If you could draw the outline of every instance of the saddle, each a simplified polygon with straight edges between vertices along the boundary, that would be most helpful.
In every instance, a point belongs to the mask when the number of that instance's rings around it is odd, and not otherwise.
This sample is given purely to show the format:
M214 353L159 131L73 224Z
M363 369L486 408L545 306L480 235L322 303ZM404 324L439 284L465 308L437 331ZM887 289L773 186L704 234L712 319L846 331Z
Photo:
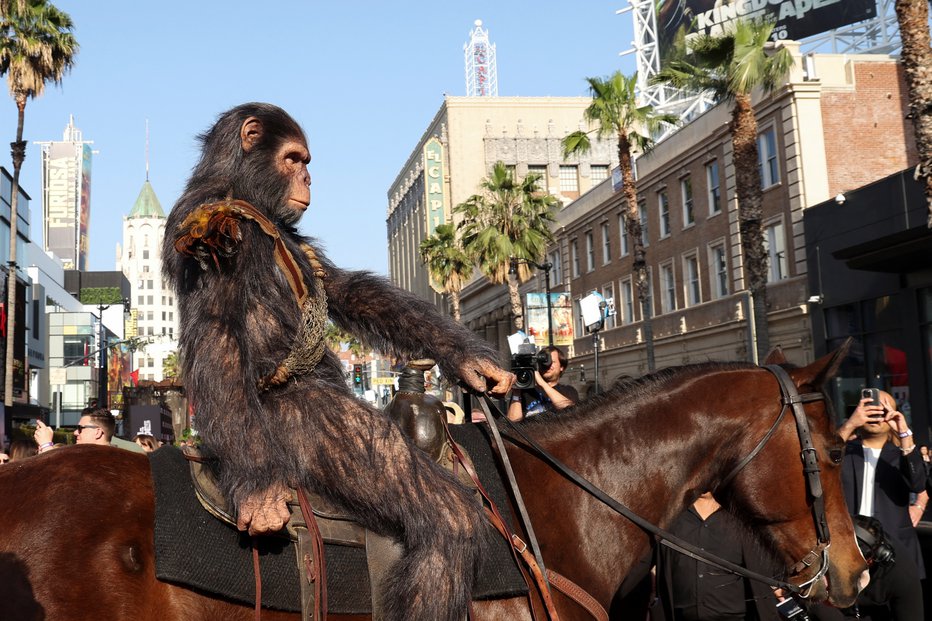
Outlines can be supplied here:
M388 569L401 557L401 546L392 539L379 535L358 524L352 516L320 495L304 490L291 489L291 499L287 502L290 518L284 530L268 536L288 538L295 544L300 585L302 617L305 621L326 618L326 560L324 554L324 543L365 549L371 588L373 618L378 618L383 605L378 599L382 591L378 586L387 574ZM231 503L221 492L216 482L212 465L196 447L185 446L182 451L189 465L191 479L197 499L203 508L214 517L236 528L236 516ZM456 457L454 449L448 442L436 443L439 434L428 428L435 424L430 417L419 418L417 428L405 429L416 439L430 438L429 446L422 446L438 464L453 472L464 485L475 490L476 485L463 468L454 468ZM261 583L257 582L257 601L261 601ZM462 456L469 459L464 448L458 447Z

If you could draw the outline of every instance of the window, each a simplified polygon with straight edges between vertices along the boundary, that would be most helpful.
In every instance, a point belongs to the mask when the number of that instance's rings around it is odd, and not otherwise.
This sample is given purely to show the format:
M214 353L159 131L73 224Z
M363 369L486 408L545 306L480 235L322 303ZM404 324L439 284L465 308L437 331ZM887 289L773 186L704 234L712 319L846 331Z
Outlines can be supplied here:
M145 296L143 295L139 295L137 299L138 301L138 305L142 306L145 302Z
M681 180L680 184L683 210L683 223L684 228L695 223L695 219L693 209L693 198L691 177L687 176Z
M617 314L609 314L610 310L615 310L614 289L614 284L611 283L604 286L602 290L602 294L606 304L605 318L603 326L604 329L610 329L616 327L617 323L616 320Z
M148 295L147 298L147 304L151 305L154 304L154 300L153 302L154 296L152 295Z
M660 239L670 236L670 224L669 203L666 191L662 191L658 193L658 207L660 227Z
M697 256L695 254L684 257L684 263L685 295L687 306L693 306L701 303L701 295L699 275L699 268Z
M767 188L779 183L779 173L777 160L776 135L774 127L770 127L758 136L758 144L759 166L761 178L761 188Z
M143 253L143 260L148 260L149 258L149 250L144 250Z
M576 278L580 276L580 267L578 249L578 240L573 239L570 244L572 271L573 278Z
M635 299L631 279L620 282L621 288L620 287L621 296L621 307L619 311L621 314L621 319L623 323L628 324L633 323L635 315L634 311L635 305L634 301Z
M548 190L548 184L547 165L528 165L528 175L535 174L539 176L539 180L537 181L536 186L540 191L545 192Z
M641 233L642 245L646 248L649 244L648 225L648 216L645 202L638 205L638 210L641 228Z
M713 278L713 290L716 298L727 296L729 292L727 266L726 252L724 244L715 245L710 248L710 268Z
M590 165L590 174L591 182L593 186L607 179L609 175L609 166L605 165Z
M149 321L153 321L154 317L154 312L150 310L146 312L146 320Z
M671 262L660 267L661 273L661 308L663 313L667 313L676 310L676 297L674 268Z
M784 279L788 276L786 251L783 222L776 222L765 226L764 234L764 243L768 258L768 283Z
M577 167L573 165L561 165L559 168L559 172L560 192L564 194L574 194L579 192L579 188Z
M608 223L602 223L601 230L603 253L603 264L608 264L611 260L611 254L609 226Z
M629 254L629 246L626 225L626 218L624 214L619 214L618 218L618 222L620 246L620 256L624 257Z
M562 256L559 250L554 250L548 254L548 261L551 265L551 284L556 285L563 284Z
M719 169L717 161L713 161L706 165L706 173L708 188L708 193L709 211L710 215L716 214L721 212L722 208L720 185Z
M587 272L593 271L595 266L594 255L593 233L590 231L586 233L585 239L586 241L587 265Z
M81 365L88 366L90 363L87 357L92 348L90 340L94 337L88 336L64 336L62 353L63 357L63 366L70 366Z

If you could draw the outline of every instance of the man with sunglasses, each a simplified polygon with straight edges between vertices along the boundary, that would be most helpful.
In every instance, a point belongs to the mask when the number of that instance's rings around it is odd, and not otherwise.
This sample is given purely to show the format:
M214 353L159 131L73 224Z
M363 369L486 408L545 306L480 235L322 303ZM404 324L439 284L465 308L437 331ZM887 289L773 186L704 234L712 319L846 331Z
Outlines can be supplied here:
M76 444L96 444L109 446L115 430L115 420L108 410L100 408L92 410L88 409L84 410L76 428L74 432Z

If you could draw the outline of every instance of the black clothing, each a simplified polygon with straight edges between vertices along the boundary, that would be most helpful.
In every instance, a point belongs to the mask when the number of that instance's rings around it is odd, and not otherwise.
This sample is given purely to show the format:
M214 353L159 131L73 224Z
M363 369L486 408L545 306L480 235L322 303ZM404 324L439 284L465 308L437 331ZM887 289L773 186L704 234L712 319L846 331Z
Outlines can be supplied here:
M768 586L723 571L662 546L658 594L662 600L666 619L674 621L724 621L752 619L775 620L780 618L776 610L777 600ZM774 574L753 544L740 535L742 528L734 518L724 510L717 510L704 521L691 505L674 522L670 529L672 533L701 548L724 559L766 575Z
M531 416L547 412L555 411L552 402L542 388L535 386L533 389L523 389L521 393L522 405L522 409L526 416ZM570 385L558 383L552 387L562 395L571 401L573 404L578 403L579 399L577 390Z
M920 579L926 577L917 536L909 515L910 493L919 493L925 489L927 477L925 467L918 447L905 456L892 442L887 442L882 448L875 472L873 516L880 521L888 537L896 540L903 550L903 556L908 556L918 569ZM859 514L863 486L864 464L864 449L860 440L847 442L844 462L842 466L842 480L847 507L852 516Z
M922 590L918 587L917 569L909 556L896 540L889 539L887 543L895 549L896 561L891 565L870 567L870 581L867 587L858 595L856 607L840 610L823 605L814 606L809 609L811 618L815 621L842 621L848 619L860 619L864 621L902 621L924 619Z

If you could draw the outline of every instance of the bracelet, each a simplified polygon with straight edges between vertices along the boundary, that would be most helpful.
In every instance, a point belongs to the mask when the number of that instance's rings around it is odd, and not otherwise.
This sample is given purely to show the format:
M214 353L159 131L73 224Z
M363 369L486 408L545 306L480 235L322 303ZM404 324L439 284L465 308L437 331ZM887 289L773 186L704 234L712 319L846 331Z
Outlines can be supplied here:
M898 436L901 438L905 438L913 435L913 433L910 429L906 428L908 429L904 432L897 432Z
M43 449L49 448L55 445L52 441L41 444L38 448L39 452Z

